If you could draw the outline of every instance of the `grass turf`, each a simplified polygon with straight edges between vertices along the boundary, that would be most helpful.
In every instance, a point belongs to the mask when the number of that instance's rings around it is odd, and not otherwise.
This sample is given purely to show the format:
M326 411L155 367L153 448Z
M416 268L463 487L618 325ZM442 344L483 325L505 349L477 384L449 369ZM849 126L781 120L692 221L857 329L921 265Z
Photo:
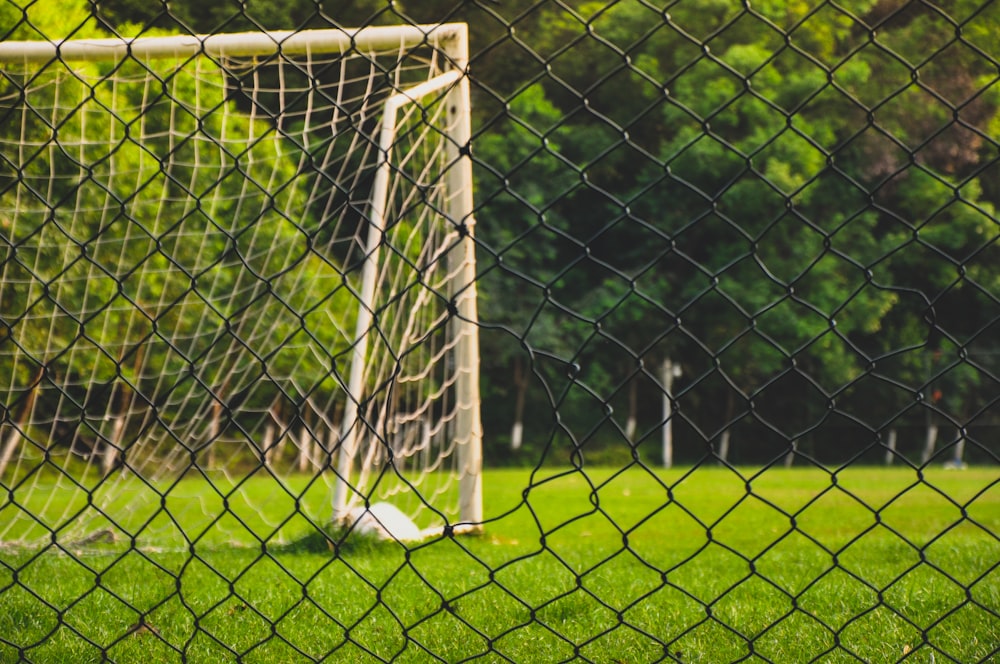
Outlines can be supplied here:
M236 498L206 491L204 480L186 480L175 490L188 496L212 493L199 503L221 518L204 517L191 531L197 543L179 551L133 550L125 544L0 549L0 662L174 661L333 662L462 660L544 662L578 659L600 662L753 662L974 662L1000 659L1000 476L994 467L964 471L848 468L834 475L819 469L772 469L763 473L704 467L651 473L639 468L580 472L493 470L485 475L488 526L481 537L436 539L412 546L349 539L332 545L302 517L288 519L296 501L264 477L241 484L239 494L272 514L248 511ZM290 485L302 506L320 492ZM169 519L165 511L145 519Z

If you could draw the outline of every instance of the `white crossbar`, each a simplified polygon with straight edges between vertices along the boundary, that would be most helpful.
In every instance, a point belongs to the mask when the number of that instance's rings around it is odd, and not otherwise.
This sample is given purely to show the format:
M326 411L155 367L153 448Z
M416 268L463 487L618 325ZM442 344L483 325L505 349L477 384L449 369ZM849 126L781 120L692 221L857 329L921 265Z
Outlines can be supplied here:
M330 29L299 31L250 32L202 36L190 35L176 35L157 37L90 39L55 41L18 41L0 42L0 63L44 62L56 59L67 61L102 61L119 59L131 55L138 59L188 57L201 53L212 56L240 56L267 55L279 52L290 54L321 53L345 53L352 50L366 51L417 45L423 42L440 42L455 38L466 29L464 24L437 24L432 25L376 26L354 29Z

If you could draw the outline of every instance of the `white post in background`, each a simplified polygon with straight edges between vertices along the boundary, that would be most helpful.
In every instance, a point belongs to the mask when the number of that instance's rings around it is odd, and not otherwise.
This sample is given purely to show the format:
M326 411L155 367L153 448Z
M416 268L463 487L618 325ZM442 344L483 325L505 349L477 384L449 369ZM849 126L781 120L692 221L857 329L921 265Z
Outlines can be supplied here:
M928 423L926 430L926 435L924 449L921 458L921 464L927 464L933 456L935 451L938 434L938 427L936 424Z
M663 408L662 444L663 466L668 469L673 466L673 444L672 427L673 421L672 412L672 384L674 379L681 377L681 367L672 363L669 357L664 360L662 367L662 376L663 396L662 400Z
M797 450L798 450L798 439L793 439L790 443L789 451L785 455L783 463L785 468L791 468L794 462Z
M456 261L456 270L448 269L457 276L452 289L458 316L452 321L458 342L455 349L457 405L455 433L460 477L459 518L474 530L483 522L482 489L482 428L480 406L478 316L476 292L476 270L472 164L470 152L471 142L471 106L469 80L465 75L468 65L468 29L464 27L450 36L446 49L452 66L463 75L448 96L447 172L448 192L447 214L450 222L456 224L462 231L461 243L449 254L449 261Z
M728 427L720 433L719 440L719 444L717 454L720 462L724 464L728 462L728 456L730 447L731 433L731 427Z
M959 428L958 437L954 446L953 455L953 459L947 466L954 469L962 469L967 467L964 461L964 455L966 439L965 433Z
M888 431L887 436L885 458L884 456L885 465L893 465L897 442L897 430L893 428Z

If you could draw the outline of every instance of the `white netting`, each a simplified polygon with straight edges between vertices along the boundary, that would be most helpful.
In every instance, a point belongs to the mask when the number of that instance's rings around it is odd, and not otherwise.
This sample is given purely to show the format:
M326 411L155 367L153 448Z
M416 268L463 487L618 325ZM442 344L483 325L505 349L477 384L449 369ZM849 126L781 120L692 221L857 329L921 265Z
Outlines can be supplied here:
M243 541L291 536L308 521L326 522L344 434L357 448L349 465L348 503L387 496L424 525L455 510L455 343L461 335L448 309L462 265L454 257L462 240L449 216L448 171L456 161L447 96L457 77L426 86L425 95L399 106L389 160L384 232L371 231L372 187L382 153L378 141L387 101L454 66L429 39L417 46L377 51L360 40L346 53L196 55L3 65L0 97L0 239L3 326L0 333L0 397L5 407L0 442L0 541L26 543L55 538L61 542L135 538L152 546L179 546L191 541ZM352 358L360 346L364 369L360 385L348 385ZM371 303L364 303L361 285L367 269L376 281Z

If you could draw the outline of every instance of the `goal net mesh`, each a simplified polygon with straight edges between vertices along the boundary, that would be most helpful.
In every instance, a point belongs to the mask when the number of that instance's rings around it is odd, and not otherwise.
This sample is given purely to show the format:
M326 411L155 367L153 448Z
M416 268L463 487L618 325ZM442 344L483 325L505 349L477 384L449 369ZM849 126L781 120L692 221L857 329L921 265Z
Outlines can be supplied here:
M455 348L465 329L454 313L463 265L461 222L451 217L450 173L458 153L451 133L458 116L448 101L459 77L437 79L456 67L431 36L386 48L366 45L361 31L341 49L245 49L147 54L136 48L74 59L63 57L0 64L0 276L3 322L0 331L0 483L0 543L124 542L161 548L288 541L330 522L336 492L342 509L388 499L424 528L458 518ZM389 145L378 142L387 121L396 128ZM372 193L382 169L381 194ZM381 229L371 219L381 207Z

